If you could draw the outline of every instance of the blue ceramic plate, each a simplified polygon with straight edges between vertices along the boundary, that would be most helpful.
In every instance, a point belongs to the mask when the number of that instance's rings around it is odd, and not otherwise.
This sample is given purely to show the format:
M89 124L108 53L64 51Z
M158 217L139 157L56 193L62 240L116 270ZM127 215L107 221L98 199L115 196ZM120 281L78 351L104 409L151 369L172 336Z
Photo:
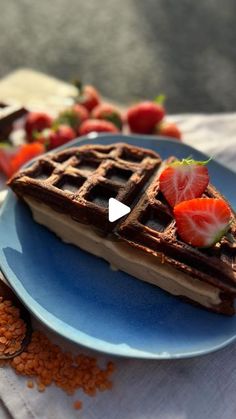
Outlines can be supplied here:
M202 309L191 306L153 286L142 282L122 272L113 272L106 262L71 245L64 244L51 232L34 222L27 207L16 199L10 191L2 211L0 221L0 235L1 239L0 262L1 268L17 294L30 311L47 326L70 340L87 347L111 354L132 357L152 359L179 358L201 355L218 349L232 342L236 336L236 317L230 318L208 312ZM206 156L188 146L172 140L135 136L128 136L122 139L130 144L149 148L159 152L163 159L173 154L180 158L191 155L197 160L206 160ZM236 207L235 192L236 175L213 160L208 164L212 180L218 189L224 193L234 207ZM89 140L89 143L99 143L108 144L120 141L120 137L115 135L102 135ZM72 141L73 146L88 143L88 138Z

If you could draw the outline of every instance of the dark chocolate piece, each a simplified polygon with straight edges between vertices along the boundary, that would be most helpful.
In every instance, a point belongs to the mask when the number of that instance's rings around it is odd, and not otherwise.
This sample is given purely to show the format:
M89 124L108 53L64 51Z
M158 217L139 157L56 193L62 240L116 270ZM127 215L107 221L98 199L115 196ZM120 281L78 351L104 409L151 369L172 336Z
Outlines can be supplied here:
M0 102L0 141L8 139L9 136L13 128L13 123L18 119L25 115L28 111L23 107L16 105Z

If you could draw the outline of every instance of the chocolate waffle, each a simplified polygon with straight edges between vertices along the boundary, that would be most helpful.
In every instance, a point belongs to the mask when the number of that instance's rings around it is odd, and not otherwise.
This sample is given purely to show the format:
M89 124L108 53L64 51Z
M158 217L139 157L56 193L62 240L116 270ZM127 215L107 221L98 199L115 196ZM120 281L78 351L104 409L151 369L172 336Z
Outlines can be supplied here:
M136 196L161 162L160 157L152 151L129 146L124 144L118 144L114 146L86 146L78 148L72 148L55 154L51 153L40 159L30 168L16 175L10 183L10 185L18 195L29 195L39 201L45 202L57 211L70 215L74 220L94 226L104 233L114 228L114 222L112 225L108 220L108 199L113 197L127 205L131 205Z
M66 242L73 243L81 248L107 260L113 267L120 269L140 279L158 286L173 294L217 312L230 315L234 314L234 300L236 293L236 280L235 261L236 249L235 242L236 234L235 219L229 234L234 238L234 244L225 236L214 246L208 249L200 250L181 241L177 234L172 212L160 191L158 178L164 164L156 153L152 151L120 143L108 146L96 145L88 145L48 154L38 160L29 168L15 175L9 183L11 187L30 207L36 221L48 227ZM127 217L110 224L108 220L108 200L112 197L131 207L131 212ZM210 184L205 193L206 197L223 197Z

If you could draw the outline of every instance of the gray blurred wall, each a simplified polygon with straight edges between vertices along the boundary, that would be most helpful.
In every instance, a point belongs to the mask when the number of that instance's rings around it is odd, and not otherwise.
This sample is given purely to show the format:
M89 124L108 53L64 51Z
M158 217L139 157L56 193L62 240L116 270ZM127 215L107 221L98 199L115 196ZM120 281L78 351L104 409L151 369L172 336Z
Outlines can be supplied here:
M159 92L166 93L168 99L167 103L169 112L201 112L232 111L236 110L236 27L235 23L236 7L236 0L181 0L69 0L35 1L25 0L0 0L1 19L0 28L0 77L15 69L23 66L31 67L67 80L79 75L85 81L96 85L104 95L121 102L129 103L135 100L145 98L154 98Z

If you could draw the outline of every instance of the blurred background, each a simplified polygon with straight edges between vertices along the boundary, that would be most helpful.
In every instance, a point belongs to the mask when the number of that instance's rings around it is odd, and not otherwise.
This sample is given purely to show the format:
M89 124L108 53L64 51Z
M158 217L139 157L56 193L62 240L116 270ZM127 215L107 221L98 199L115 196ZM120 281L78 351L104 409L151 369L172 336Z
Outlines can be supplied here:
M84 82L94 84L107 97L126 104L145 98L154 98L160 93L166 93L168 110L170 113L236 111L236 51L235 47L236 33L235 17L236 13L236 0L197 0L118 0L54 0L50 2L46 0L35 1L29 0L0 0L1 11L0 62L0 77L20 67L29 67L55 76L67 81L79 76Z

